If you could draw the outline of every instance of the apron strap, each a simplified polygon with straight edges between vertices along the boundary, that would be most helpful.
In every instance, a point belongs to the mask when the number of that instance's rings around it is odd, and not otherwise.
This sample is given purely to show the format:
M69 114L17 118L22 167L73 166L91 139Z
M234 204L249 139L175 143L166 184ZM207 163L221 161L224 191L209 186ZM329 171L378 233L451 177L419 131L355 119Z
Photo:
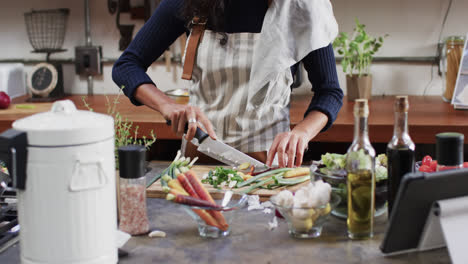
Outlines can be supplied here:
M205 30L206 24L206 20L203 20L196 16L192 20L192 29L191 33L186 49L184 65L183 70L182 79L188 80L192 80L192 75L195 62L195 59L200 40ZM273 0L268 0L268 6L270 6Z
M192 80L192 75L195 62L195 59L200 40L205 30L206 24L206 20L202 20L197 16L195 16L192 21L192 29L190 37L187 45L183 70L182 79L188 80Z

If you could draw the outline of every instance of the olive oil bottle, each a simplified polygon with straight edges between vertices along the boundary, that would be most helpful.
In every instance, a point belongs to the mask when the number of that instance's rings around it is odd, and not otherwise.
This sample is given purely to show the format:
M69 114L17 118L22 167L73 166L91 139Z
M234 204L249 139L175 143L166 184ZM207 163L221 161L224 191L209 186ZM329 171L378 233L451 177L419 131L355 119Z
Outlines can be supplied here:
M402 177L407 173L414 172L415 166L415 145L408 133L408 113L409 105L407 96L397 96L394 104L395 118L394 131L393 136L387 147L388 167L387 165L388 173L388 216L390 217L394 201L396 197Z
M370 142L368 134L368 119L369 111L367 99L356 99L354 107L354 115L355 119L354 138L352 143L347 152L346 159L347 181L348 215L347 221L348 233L348 237L352 239L364 239L373 237L373 227L375 204L375 151Z

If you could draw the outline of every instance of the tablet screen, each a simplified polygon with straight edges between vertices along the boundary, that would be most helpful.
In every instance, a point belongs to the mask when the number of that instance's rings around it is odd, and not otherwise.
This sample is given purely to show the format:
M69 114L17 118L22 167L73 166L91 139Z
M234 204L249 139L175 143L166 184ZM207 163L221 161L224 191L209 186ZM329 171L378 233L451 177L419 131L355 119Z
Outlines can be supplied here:
M381 245L381 249L383 253L388 254L417 249L429 212L434 201L468 195L468 169L457 169L431 173L426 173L418 172L405 175L400 186L386 231L384 239Z

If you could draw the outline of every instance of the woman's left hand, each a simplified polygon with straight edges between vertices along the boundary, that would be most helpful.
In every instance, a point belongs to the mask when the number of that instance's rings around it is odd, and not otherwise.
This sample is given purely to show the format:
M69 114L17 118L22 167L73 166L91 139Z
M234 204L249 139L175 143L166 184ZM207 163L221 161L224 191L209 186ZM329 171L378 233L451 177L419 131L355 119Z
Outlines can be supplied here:
M292 131L278 134L275 138L268 152L266 165L270 167L276 154L278 157L278 163L279 167L286 167L300 166L303 160L304 154L310 140L312 140L323 128L327 124L328 118L326 115L318 111L311 111L306 117L306 118L296 125Z
M304 131L293 131L281 133L276 136L272 145L268 153L266 164L267 166L271 166L275 155L278 155L278 159L279 167L286 167L301 166L305 150L307 148L309 140L309 136Z

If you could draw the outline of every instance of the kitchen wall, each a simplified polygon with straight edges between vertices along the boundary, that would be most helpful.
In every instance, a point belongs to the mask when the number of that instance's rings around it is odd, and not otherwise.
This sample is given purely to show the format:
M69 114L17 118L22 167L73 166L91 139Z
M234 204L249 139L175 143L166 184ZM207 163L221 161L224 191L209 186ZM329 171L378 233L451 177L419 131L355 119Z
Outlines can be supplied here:
M377 55L386 57L401 56L434 56L442 22L449 0L396 0L392 1L376 0L332 0L336 17L342 31L350 32L353 28L355 16L365 24L370 34L375 35L389 34L382 49ZM84 1L44 0L19 0L15 1L0 1L0 26L1 40L0 59L44 59L45 55L29 53L32 49L27 37L23 14L32 9L67 8L71 10L64 46L69 51L52 56L55 58L73 58L75 46L84 45ZM407 94L422 95L425 89L427 94L441 94L442 84L437 72L437 67L422 63L376 63L371 67L374 78L374 94ZM115 17L107 13L107 0L90 0L92 33L93 44L103 46L103 57L108 58L117 58L121 52L118 51L119 33L115 25ZM466 10L468 10L468 0L454 0L444 31L442 36L455 35L463 35L468 32ZM153 65L148 71L161 89L166 90L188 86L185 82L173 77L173 73L167 73L164 65ZM87 91L86 80L75 75L73 64L66 64L64 68L65 88L68 93L83 94ZM118 90L111 80L112 63L104 64L104 75L96 78L94 86L95 93L114 93ZM123 15L121 23L136 24L136 32L144 22L140 20L130 20L127 15ZM345 89L345 78L340 66L338 68L341 86ZM307 83L294 93L307 92L311 86ZM176 78L181 75L181 69L177 66Z

